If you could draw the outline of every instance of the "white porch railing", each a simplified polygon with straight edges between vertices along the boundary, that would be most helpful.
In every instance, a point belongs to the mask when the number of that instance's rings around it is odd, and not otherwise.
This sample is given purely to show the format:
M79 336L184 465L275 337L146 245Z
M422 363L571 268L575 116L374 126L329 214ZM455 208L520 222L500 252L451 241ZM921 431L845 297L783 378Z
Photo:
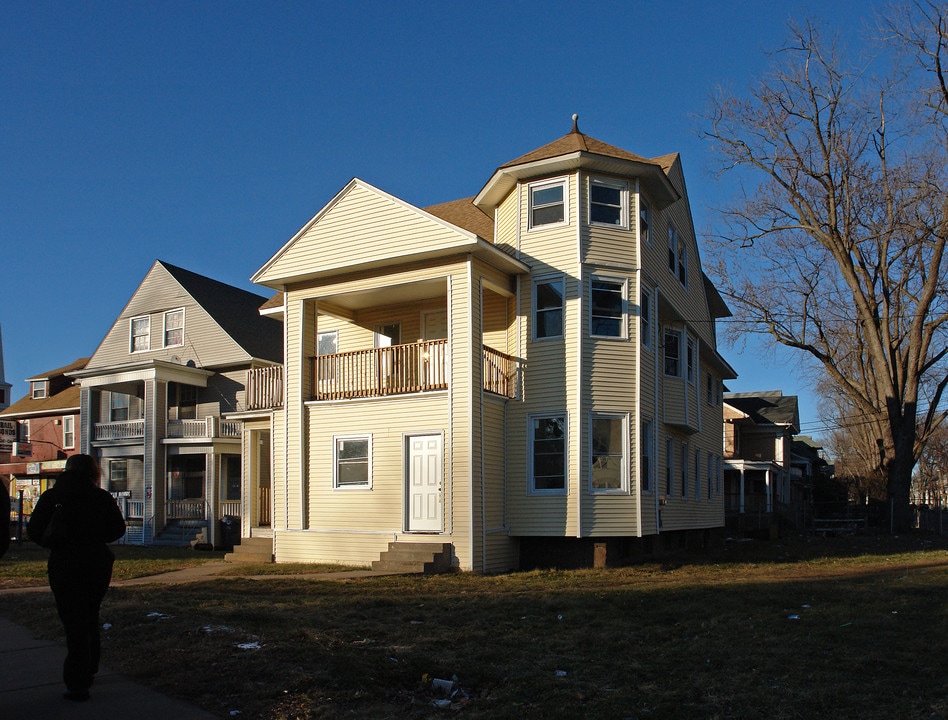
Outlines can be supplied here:
M116 440L144 438L144 419L99 423L94 424L94 440Z
M241 438L242 428L240 421L223 420L213 416L209 416L201 420L169 420L167 424L167 437L177 439L200 439L220 437L225 438Z
M220 504L219 514L221 517L226 516L230 516L239 517L241 514L241 501L223 500Z
M203 500L175 500L166 502L166 515L167 519L188 520L207 520L207 503Z

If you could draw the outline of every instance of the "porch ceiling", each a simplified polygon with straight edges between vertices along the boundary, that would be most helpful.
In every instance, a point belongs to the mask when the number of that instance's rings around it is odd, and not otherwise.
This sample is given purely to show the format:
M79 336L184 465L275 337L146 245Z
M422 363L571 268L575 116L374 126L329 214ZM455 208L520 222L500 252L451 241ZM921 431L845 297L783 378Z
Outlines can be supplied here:
M415 302L432 298L447 297L447 280L445 276L416 282L382 286L364 290L328 295L320 299L320 305L324 302L330 306L325 314L334 314L331 308L340 308L350 312L361 310L366 308Z

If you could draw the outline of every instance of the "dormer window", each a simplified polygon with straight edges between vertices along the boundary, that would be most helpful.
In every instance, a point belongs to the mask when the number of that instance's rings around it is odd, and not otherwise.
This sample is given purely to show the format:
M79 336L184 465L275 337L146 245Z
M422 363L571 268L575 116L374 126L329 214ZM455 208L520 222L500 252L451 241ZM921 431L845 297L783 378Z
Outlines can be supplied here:
M559 224L567 223L566 201L566 179L539 183L529 186L530 210L530 228Z
M132 318L130 325L130 352L141 352L150 350L150 317L145 316Z
M626 184L617 182L591 178L589 190L589 222L593 224L624 228L628 226L627 219L627 209L628 188Z
M45 379L40 381L31 381L31 399L43 399L47 397L48 391L48 383Z

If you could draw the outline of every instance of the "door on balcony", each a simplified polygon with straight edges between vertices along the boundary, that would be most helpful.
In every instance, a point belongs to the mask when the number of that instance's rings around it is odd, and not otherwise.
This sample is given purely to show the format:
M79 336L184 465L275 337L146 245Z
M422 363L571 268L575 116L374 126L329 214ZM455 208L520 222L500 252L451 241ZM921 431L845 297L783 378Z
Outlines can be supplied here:
M421 364L420 373L426 387L431 387L443 382L445 378L445 344L440 344L427 345L421 356ZM440 340L448 338L447 312L443 310L422 313L422 332L424 341Z
M383 393L396 386L397 379L396 356L394 352L386 349L401 344L401 327L399 323L381 324L375 327L375 346L378 350L377 354L378 362L377 371L379 388Z
M439 435L419 435L407 437L408 458L407 467L407 480L408 532L441 532L443 524L443 437Z

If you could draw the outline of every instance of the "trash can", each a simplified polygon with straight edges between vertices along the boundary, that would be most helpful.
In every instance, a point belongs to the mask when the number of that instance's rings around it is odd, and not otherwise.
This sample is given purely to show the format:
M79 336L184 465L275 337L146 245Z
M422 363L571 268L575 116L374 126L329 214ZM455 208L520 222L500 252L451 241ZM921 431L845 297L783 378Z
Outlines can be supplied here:
M221 549L228 551L232 551L235 545L240 543L240 525L238 516L226 515L220 519L220 538L219 545Z

